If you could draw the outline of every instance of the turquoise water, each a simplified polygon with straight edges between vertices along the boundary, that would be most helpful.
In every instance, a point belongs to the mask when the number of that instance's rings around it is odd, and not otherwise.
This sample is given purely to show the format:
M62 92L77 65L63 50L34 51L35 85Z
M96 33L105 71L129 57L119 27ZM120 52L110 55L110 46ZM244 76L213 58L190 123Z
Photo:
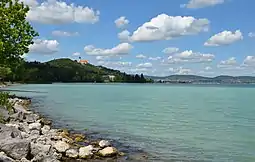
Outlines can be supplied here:
M202 161L215 162L255 162L255 88L251 87L221 86L163 85L146 85L116 84L112 85L88 84L54 84L52 85L22 85L11 87L11 89L38 91L44 93L24 92L20 92L17 94L33 97L34 104L34 108L61 123L69 125L73 129L80 130L87 128L91 131L98 132L107 138L116 140L128 146L143 150L149 153L149 161L185 161L198 162Z

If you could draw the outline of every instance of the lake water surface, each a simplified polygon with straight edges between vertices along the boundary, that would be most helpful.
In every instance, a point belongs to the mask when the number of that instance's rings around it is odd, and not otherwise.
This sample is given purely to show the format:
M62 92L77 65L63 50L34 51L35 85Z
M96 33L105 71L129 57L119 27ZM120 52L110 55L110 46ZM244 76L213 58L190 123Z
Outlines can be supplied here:
M255 88L244 86L206 86L184 85L158 85L124 84L54 84L50 85L21 85L10 87L10 89L44 92L43 93L25 92L18 92L15 94L33 97L33 105L36 110L54 119L58 122L77 130L83 130L86 128L93 132L98 132L106 138L116 140L132 148L140 149L149 153L149 161L185 161L198 162L202 161L215 162L255 162Z

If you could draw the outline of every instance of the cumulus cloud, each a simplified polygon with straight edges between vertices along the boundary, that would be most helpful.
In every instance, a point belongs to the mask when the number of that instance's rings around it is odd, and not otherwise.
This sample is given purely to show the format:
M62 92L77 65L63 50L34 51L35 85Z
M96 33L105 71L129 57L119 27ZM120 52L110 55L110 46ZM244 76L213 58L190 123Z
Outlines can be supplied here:
M96 56L96 60L101 61L105 60L106 59L110 57L107 56Z
M77 36L80 34L77 32L70 32L64 31L54 30L56 31L52 31L52 35L62 37L62 36L65 37Z
M204 45L207 46L215 46L228 45L243 39L243 36L240 30L236 30L235 32L228 31L224 31L213 36L206 42L205 43Z
M172 56L169 56L167 60L163 60L163 63L171 64L186 63L201 63L212 62L214 60L215 56L212 54L206 53L194 52L191 50L187 50L180 53L178 53Z
M97 48L92 45L89 45L84 47L84 51L89 55L105 56L109 56L124 55L128 54L133 47L133 46L128 43L122 43L118 45L117 46L110 49L107 49Z
M31 53L46 54L52 54L58 52L58 48L59 44L57 40L46 40L36 39L35 41L34 39L34 44L29 46L29 49Z
M127 17L122 16L120 17L119 18L115 20L116 27L120 28L124 28L125 26L129 24L129 20L127 19L125 18Z
M179 48L173 47L167 47L169 48L165 48L162 52L166 54L173 54L178 52L179 50Z
M248 36L252 38L255 37L255 33L254 32L250 32L249 34L248 32Z
M149 57L148 59L153 61L157 61L161 59L161 57Z
M47 24L57 24L78 23L88 23L93 24L99 21L99 18L100 12L86 6L77 6L74 4L67 4L67 3L63 1L52 0L49 0L45 1L40 4L36 4L35 6L31 7L30 11L27 14L27 18L28 20L40 23Z
M228 59L220 62L217 66L219 68L230 68L236 66L238 66L238 64L235 57L232 57Z
M80 56L80 53L79 52L75 52L74 54L73 52L73 56Z
M24 3L24 4L29 6L30 7L34 7L38 5L39 3L38 4L37 0L21 0L19 1Z
M137 65L136 67L139 68L152 68L152 63L148 62L146 63L142 63Z
M208 66L204 68L206 71L212 70L212 67Z
M186 75L192 73L192 70L187 68L180 67L178 68L169 68L169 71L175 74L180 75Z
M144 56L146 55L140 54L135 57L139 59L144 59L148 57Z
M244 59L243 64L246 66L250 66L255 67L255 56L248 56Z
M119 33L118 34L118 38L123 42L129 42L130 40L130 32L127 30L125 30Z
M135 31L133 33L131 37L132 42L133 41L150 41L163 40L167 40L186 35L190 35L199 33L204 31L208 31L209 24L209 20L205 19L197 19L193 17L189 16L190 17L183 16L185 17L179 16L169 16L165 14L161 14L156 17L152 18L150 21L145 23L141 26Z
M128 67L132 65L132 62L123 62L120 61L116 62L112 62L112 65L123 67Z
M220 4L222 4L226 1L224 0L190 0L187 4L181 5L181 7L192 8L202 8L206 7L213 6Z

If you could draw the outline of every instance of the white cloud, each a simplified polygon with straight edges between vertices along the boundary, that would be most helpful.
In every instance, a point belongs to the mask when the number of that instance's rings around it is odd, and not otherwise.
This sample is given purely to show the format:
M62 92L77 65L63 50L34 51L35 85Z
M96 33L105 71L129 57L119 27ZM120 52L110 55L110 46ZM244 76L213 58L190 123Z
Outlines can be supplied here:
M152 68L152 63L148 62L146 63L142 63L137 65L136 67L139 68Z
M73 56L80 56L80 53L79 52L75 52L74 54L73 52Z
M173 64L184 63L201 63L212 62L214 60L215 56L213 54L209 54L205 53L194 52L191 50L188 50L184 51L180 53L168 57L168 60L164 60L163 63Z
M145 73L149 71L149 69L147 68L131 68L133 69L128 69L128 72L133 73Z
M35 41L34 39L34 44L29 46L29 49L31 53L48 54L52 54L58 52L58 46L59 44L57 40L46 40L36 39Z
M231 68L235 66L238 66L238 64L235 57L232 57L228 59L220 62L217 66L219 68Z
M161 59L161 57L149 57L148 59L153 61L157 61Z
M125 18L127 17L122 16L120 17L119 18L115 20L116 27L120 28L124 28L125 26L129 24L129 20L127 19Z
M27 19L31 21L37 22L45 24L60 24L75 23L73 22L80 23L89 23L93 24L99 21L99 18L100 12L88 7L84 6L77 6L74 4L67 4L66 2L54 0L47 0L31 8L27 15Z
M179 50L179 48L173 47L167 47L169 48L165 48L162 52L166 54L173 54L178 52Z
M244 59L243 63L246 67L247 66L255 67L255 56L248 56Z
M21 0L19 1L24 3L24 4L29 6L30 7L34 7L38 5L39 3L38 4L37 0Z
M112 65L123 67L128 67L132 65L132 62L123 62L120 61L116 62L112 62Z
M205 43L204 45L207 46L215 46L228 45L243 39L243 36L240 30L236 30L235 32L228 31L224 31L213 36L206 42Z
M181 7L194 8L202 8L206 7L213 6L224 3L226 1L224 0L190 0L188 3L188 4L181 5Z
M108 56L96 56L96 60L100 61L104 60L108 58Z
M255 33L254 32L250 32L249 34L248 32L248 36L252 38L255 37Z
M144 59L148 57L144 56L146 55L140 54L135 57L139 59Z
M212 67L208 66L206 67L205 68L206 71L212 70Z
M123 42L129 42L130 40L130 32L127 30L125 30L119 33L118 34L118 38Z
M62 31L56 30L52 32L52 35L62 37L60 36L66 37L77 36L80 34L77 32L72 32Z
M136 30L131 37L132 41L150 41L163 40L167 40L186 35L190 35L199 33L204 31L208 31L209 24L209 20L205 19L197 19L193 17L188 16L190 17L174 16L176 17L165 15L167 14L162 14L155 17L150 20L150 21L145 23Z
M84 47L84 51L89 55L107 56L109 56L124 55L128 54L133 47L133 46L128 43L122 43L118 45L117 46L110 49L107 49L97 48L92 45L89 45Z
M182 75L186 75L192 73L192 70L187 68L180 67L178 68L169 68L169 71L175 73L173 74Z

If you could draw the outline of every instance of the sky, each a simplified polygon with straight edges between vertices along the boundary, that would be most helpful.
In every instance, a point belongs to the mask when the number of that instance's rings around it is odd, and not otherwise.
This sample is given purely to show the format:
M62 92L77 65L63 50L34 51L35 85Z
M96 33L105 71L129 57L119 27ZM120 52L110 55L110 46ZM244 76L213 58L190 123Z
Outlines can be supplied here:
M255 76L255 22L253 17L255 2L254 0L158 0L121 0L20 0L30 6L30 10L27 14L27 19L39 33L39 37L34 39L34 44L29 46L30 52L24 56L26 60L31 61L37 60L43 62L53 59L62 58L69 58L78 60L80 58L88 60L91 64L100 65L119 70L127 73L136 74L134 73L156 76L166 76L175 74L208 76L229 75L239 76L242 75L250 75Z

